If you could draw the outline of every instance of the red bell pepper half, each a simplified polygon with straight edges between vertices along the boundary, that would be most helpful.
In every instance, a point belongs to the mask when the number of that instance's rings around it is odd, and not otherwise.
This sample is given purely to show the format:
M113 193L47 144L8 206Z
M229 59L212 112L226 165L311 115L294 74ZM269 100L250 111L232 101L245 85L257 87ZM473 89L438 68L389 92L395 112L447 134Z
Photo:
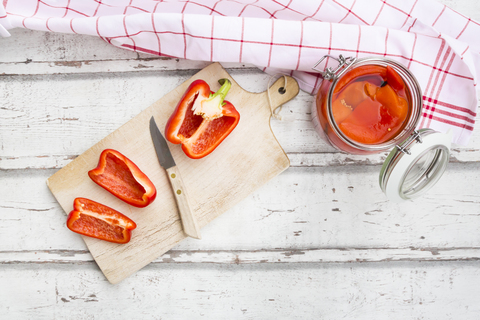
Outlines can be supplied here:
M89 171L88 174L91 179L100 186L125 202L136 207L145 207L155 200L156 194L156 188L147 176L129 159L119 152L111 149L106 149L101 153L98 165L95 169Z
M221 88L215 93L211 91L209 86L204 80L197 80L192 82L177 105L166 125L165 132L166 139L172 143L177 144L182 144L182 149L187 156L194 159L202 158L211 153L232 131L237 125L240 119L240 115L233 105L224 99L231 86L231 82L227 79L220 79Z
M67 227L72 231L87 236L115 243L128 243L131 238L131 230L136 228L135 222L121 213L107 206L85 198L76 198L74 201L74 210L71 211L67 219Z

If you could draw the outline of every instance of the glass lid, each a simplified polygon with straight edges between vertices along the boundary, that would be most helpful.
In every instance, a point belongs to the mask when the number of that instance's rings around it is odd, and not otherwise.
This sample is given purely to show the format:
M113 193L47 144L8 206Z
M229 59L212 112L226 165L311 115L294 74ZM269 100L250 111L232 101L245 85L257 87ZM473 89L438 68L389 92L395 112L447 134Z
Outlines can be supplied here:
M397 145L389 154L380 172L379 182L382 190L390 200L397 201L402 201L416 198L422 195L435 185L435 184L443 174L449 161L451 141L452 136L450 132L446 134L438 133L431 129L423 129L413 132L411 136L405 141L401 145Z

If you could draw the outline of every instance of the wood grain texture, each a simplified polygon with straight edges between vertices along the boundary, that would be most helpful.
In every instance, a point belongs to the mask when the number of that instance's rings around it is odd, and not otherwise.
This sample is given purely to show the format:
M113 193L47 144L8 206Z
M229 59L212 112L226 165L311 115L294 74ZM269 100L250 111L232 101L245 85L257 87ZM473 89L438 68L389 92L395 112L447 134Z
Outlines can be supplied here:
M350 319L451 319L476 320L480 311L478 300L480 293L480 273L477 263L386 262L386 263L339 264L335 263L269 265L265 264L246 265L184 264L150 265L118 285L113 286L107 282L94 265L36 265L6 266L0 274L0 286L8 287L8 291L0 291L4 311L15 319L100 319L109 318L132 319Z
M201 234L195 217L192 212L191 207L189 203L189 197L185 185L181 176L180 172L176 166L166 169L167 173L177 205L179 213L181 220L183 230L186 235L197 239L201 239Z

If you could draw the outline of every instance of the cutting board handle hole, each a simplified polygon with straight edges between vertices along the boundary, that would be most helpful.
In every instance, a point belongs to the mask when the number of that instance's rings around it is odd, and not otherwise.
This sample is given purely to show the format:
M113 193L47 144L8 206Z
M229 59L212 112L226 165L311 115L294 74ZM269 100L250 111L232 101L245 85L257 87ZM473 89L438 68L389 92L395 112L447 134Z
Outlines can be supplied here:
M271 115L275 118L281 121L281 117L279 114L282 105L293 98L297 95L299 91L299 87L297 82L294 78L284 75L277 79L274 84L270 86L271 82L274 80L276 75L270 77L267 87L267 98L269 106L271 111Z

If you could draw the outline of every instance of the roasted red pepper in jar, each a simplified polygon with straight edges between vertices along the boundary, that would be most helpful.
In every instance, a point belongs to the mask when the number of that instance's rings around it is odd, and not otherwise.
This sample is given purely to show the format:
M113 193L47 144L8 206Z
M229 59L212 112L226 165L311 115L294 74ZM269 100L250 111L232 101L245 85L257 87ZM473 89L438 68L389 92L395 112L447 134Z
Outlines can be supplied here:
M147 176L129 159L119 152L111 149L106 149L101 153L97 168L88 172L89 177L96 183L120 199L129 204L136 207L145 207L155 200L156 194L156 188Z
M85 198L76 198L74 201L74 210L70 212L67 221L67 227L72 231L87 236L115 243L128 243L131 238L131 230L135 229L136 225L134 221L117 211L107 206Z
M408 115L409 107L405 91L405 85L402 79L394 69L389 66L366 65L353 69L340 79L335 88L332 100L332 111L335 121L342 132L352 140L365 144L377 144L385 142L396 136L402 129Z
M202 80L197 80L192 82L177 105L166 125L165 132L166 139L172 143L182 145L182 149L187 156L194 159L203 158L212 152L233 130L238 124L240 117L239 113L232 104L224 99L231 86L231 82L227 79L218 80L222 87L216 92L212 92L208 84Z

